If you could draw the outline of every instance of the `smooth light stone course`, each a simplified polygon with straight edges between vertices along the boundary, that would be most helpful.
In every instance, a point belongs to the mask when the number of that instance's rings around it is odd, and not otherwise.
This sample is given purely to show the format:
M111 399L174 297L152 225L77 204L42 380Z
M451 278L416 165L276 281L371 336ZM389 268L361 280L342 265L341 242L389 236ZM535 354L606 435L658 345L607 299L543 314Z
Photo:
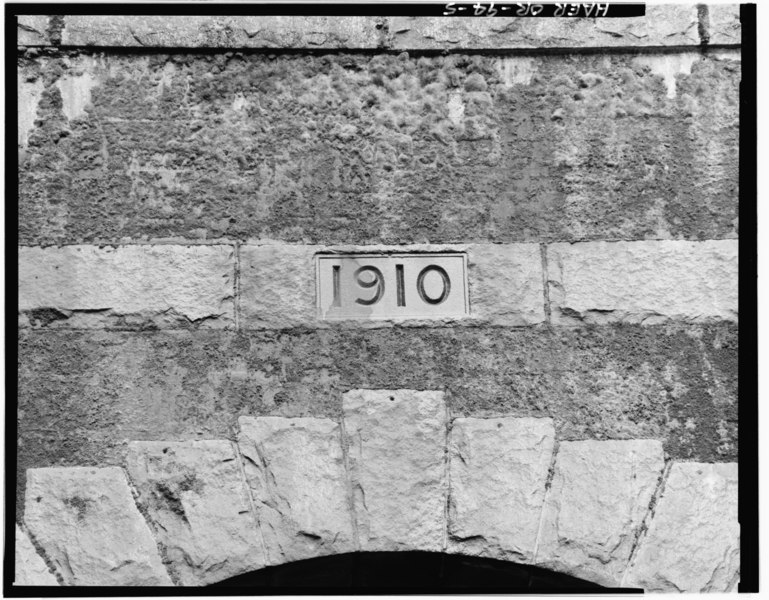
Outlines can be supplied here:
M737 321L738 301L738 240L712 240L700 242L657 240L656 241L563 243L552 244L547 246L549 289L553 320L561 324L624 322L654 324L671 319L703 320L718 319Z
M62 576L66 585L143 586L173 585L162 563L157 546L148 526L136 506L123 470L118 467L93 468L89 467L31 468L27 472L27 483L25 505L25 524Z
M19 252L19 311L28 311L31 324L71 327L102 327L106 324L129 326L153 323L162 327L187 326L197 321L219 328L232 326L234 322L233 284L235 260L232 247L223 245L180 246L176 245L137 245L101 248L92 245L58 247L20 247ZM56 313L53 317L40 316L47 311Z
M709 28L709 45L724 44L741 44L741 34L740 5L737 3L733 4L707 4Z
M447 412L443 392L404 390L354 390L343 394L344 425L353 490L353 501L361 551L389 551L408 550L441 551L445 548L446 461Z
M17 18L17 46L46 46L52 44L48 34L49 20L50 17L46 15L19 15Z
M368 328L391 327L395 324L413 327L490 324L515 326L536 324L545 320L541 254L538 244L515 243L511 244L478 244L379 246L332 246L280 244L240 246L240 322L244 329L262 329L303 327L316 328ZM353 319L331 323L317 319L316 294L315 253L329 250L348 253L405 252L466 252L468 257L468 279L471 316L459 318L360 320Z
M725 592L733 590L739 579L739 544L740 526L738 520L738 467L736 463L709 464L705 463L673 463L661 496L657 503L648 531L641 540L638 552L627 574L625 585L656 592Z
M341 433L339 424L328 419L268 417L240 417L239 447L244 460L245 472L263 533L268 565L277 565L318 556L351 552L355 550L349 489L341 443Z
M556 48L695 45L699 44L697 12L695 5L650 5L646 9L646 16L630 18L519 18L515 17L516 6L503 17L500 12L492 18L393 17L389 19L389 28L393 47L397 49L479 49Z
M183 442L130 442L126 459L127 469L139 492L139 500L155 524L156 537L163 544L170 569L182 586L205 585L261 568L265 565L260 533L254 516L233 443L227 440L203 440Z
M274 48L309 49L378 48L380 38L375 17L332 17L191 15L183 16L66 15L62 38L62 45L127 47L238 48Z
M51 573L41 556L37 552L28 536L17 524L15 527L15 574L14 585L47 586L56 586L60 585L54 574Z
M537 552L535 561L538 565L604 585L618 587L629 561L636 534L644 518L664 467L662 444L657 440L590 441L561 442L556 457L554 477L544 505Z
M448 552L485 556L523 563L532 563L545 491L545 485L552 456L555 434L553 420L548 418L520 418L502 417L485 419L471 418L458 418L453 421L449 436L450 465L449 470L450 488L448 526Z

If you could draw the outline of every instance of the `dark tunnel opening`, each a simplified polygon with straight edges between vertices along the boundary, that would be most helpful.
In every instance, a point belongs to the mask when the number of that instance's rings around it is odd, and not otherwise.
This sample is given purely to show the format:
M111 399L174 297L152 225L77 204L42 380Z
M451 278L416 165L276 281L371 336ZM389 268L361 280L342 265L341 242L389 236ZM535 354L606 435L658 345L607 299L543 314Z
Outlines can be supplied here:
M487 558L429 552L410 551L406 552L360 552L314 558L266 568L230 578L209 586L213 588L228 588L232 591L272 594L291 593L375 593L380 590L387 593L425 592L466 593L524 593L528 594L565 593L592 594L599 593L642 592L631 588L608 588L564 574L533 566Z

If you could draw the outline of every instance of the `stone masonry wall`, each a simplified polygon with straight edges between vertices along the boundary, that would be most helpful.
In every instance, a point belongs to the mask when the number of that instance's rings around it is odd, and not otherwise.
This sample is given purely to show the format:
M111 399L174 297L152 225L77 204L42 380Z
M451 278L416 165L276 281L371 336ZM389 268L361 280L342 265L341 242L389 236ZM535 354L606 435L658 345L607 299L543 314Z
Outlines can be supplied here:
M610 585L634 585L651 590L730 591L739 577L736 551L738 170L740 39L738 6L649 5L646 17L630 19L489 19L27 16L19 18L19 354L17 540L30 580L87 585L101 568L88 548L69 566L49 517L69 506L80 519L94 500L70 503L67 480L115 485L113 503L136 539L140 564L117 583L200 585L263 566L318 554L370 548L432 548L532 562ZM458 474L424 498L424 506L448 506L446 518L412 544L381 528L400 508L384 505L363 517L357 492L329 487L346 508L326 515L338 546L324 545L329 531L303 536L274 495L259 510L260 464L300 470L306 457L279 466L284 444L313 444L338 460L329 467L331 481L350 479L376 499L377 469L355 460L355 427L379 440L381 421L356 420L357 402L378 402L372 390L412 390L440 400L434 417L421 412L441 460L422 466ZM470 317L432 321L322 322L315 317L315 253L325 250L379 251L392 249L467 252ZM537 465L523 481L539 494L519 532L474 531L508 509L491 510L485 519L463 512L461 499L488 480L502 487L470 505L524 492L504 478L466 468L468 447L484 455L492 420L549 447L542 455L508 442ZM721 558L703 557L712 576L700 582L702 563L678 561L685 551L668 540L698 485L713 495L730 544ZM600 476L630 456L626 472L641 473L630 512L607 520L607 542L586 541L580 529L557 531L569 514L600 514L606 503L573 479L582 468L595 489L616 489ZM236 502L206 529L224 567L213 568L172 516L154 515L153 494L167 477L201 497L193 502L209 519L220 502ZM175 480L203 455L199 489ZM232 538L268 522L276 538ZM169 444L186 467L158 467ZM204 485L234 490L230 500L205 496ZM43 505L32 490L50 490L64 504ZM275 459L257 458L246 439L258 439ZM297 423L310 441L274 432ZM659 540L664 566L643 540ZM410 426L408 412L391 417Z

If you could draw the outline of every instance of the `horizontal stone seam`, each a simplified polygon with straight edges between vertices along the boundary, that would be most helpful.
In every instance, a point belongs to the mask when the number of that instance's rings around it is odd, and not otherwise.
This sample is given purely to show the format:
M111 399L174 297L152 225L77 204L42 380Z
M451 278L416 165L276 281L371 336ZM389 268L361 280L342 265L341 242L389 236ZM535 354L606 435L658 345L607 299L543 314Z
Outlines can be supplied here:
M236 330L234 326L214 328L201 328L167 327L141 329L100 327L84 328L62 327L37 327L27 326L19 327L18 330L25 333L44 334L75 332L79 333L98 332L108 332L157 335L162 332L183 332L207 334L218 332L246 333L250 334L261 333L314 334L318 332L350 332L358 334L367 331L391 330L404 331L426 331L450 329L461 330L486 329L519 331L532 330L569 330L594 329L598 327L615 328L625 326L639 326L645 328L664 328L677 325L707 325L718 326L724 324L738 325L739 321L735 319L709 318L696 319L668 318L651 324L618 320L604 323L549 324L544 321L529 325L457 324L414 325L386 324L375 326L359 326L300 328L285 327L281 328L256 328L242 327Z
M400 331L445 329L458 328L463 330L486 329L523 331L528 330L577 330L589 328L615 328L625 326L639 326L647 329L656 328L664 328L677 325L706 325L739 324L737 320L714 317L693 318L665 317L665 319L648 325L642 322L614 321L603 323L564 323L550 324L544 321L527 325L502 325L479 322L473 323L456 323L423 325L411 325L383 320L381 325L369 325L375 321L360 321L366 326L353 326L349 325L313 327L304 326L300 327L265 328L241 327L237 330L233 327L208 328L188 327L141 328L119 327L43 327L23 326L18 329L26 334L65 334L69 332L112 332L155 335L161 332L176 333L185 332L207 334L214 332L261 333L280 332L311 335L321 331L338 333L345 332L358 333L371 330L396 330Z
M231 52L250 54L290 55L295 54L320 55L352 54L361 55L398 55L406 52L412 56L439 56L449 54L466 54L496 56L527 56L613 54L650 54L692 52L714 50L741 49L741 44L734 43L677 45L617 46L568 46L546 47L531 46L514 48L493 48L472 46L462 47L449 46L438 48L405 47L401 48L332 48L298 47L287 48L271 47L221 46L137 46L115 45L72 45L43 43L41 44L17 44L17 54L22 57L28 49L46 50L51 54L72 52L100 54L106 52L117 54L215 54Z
M333 251L336 247L349 248L386 247L392 252L400 252L400 247L417 246L463 246L484 245L495 246L518 245L545 246L557 244L636 243L663 242L687 242L693 244L717 241L739 241L739 236L728 236L700 239L683 239L666 237L626 238L607 237L603 238L575 239L548 238L543 240L504 240L469 239L442 241L422 241L414 240L399 242L383 242L375 241L359 243L355 242L316 242L264 241L228 238L204 241L182 240L163 240L133 241L95 240L58 243L40 243L18 244L17 249L39 249L62 248L77 246L90 246L98 248L115 248L137 246L170 246L191 247L230 246L277 247L284 246L293 248L310 246L322 248L327 251Z

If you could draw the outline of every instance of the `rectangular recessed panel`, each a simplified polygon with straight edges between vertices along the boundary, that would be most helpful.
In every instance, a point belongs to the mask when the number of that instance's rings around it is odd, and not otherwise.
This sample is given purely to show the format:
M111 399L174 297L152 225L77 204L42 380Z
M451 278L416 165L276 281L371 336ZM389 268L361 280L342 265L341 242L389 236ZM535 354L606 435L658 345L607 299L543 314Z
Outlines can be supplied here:
M316 255L317 299L318 316L321 320L414 318L423 319L457 318L469 315L468 290L466 272L466 255L459 253L411 253L407 254L348 254Z

